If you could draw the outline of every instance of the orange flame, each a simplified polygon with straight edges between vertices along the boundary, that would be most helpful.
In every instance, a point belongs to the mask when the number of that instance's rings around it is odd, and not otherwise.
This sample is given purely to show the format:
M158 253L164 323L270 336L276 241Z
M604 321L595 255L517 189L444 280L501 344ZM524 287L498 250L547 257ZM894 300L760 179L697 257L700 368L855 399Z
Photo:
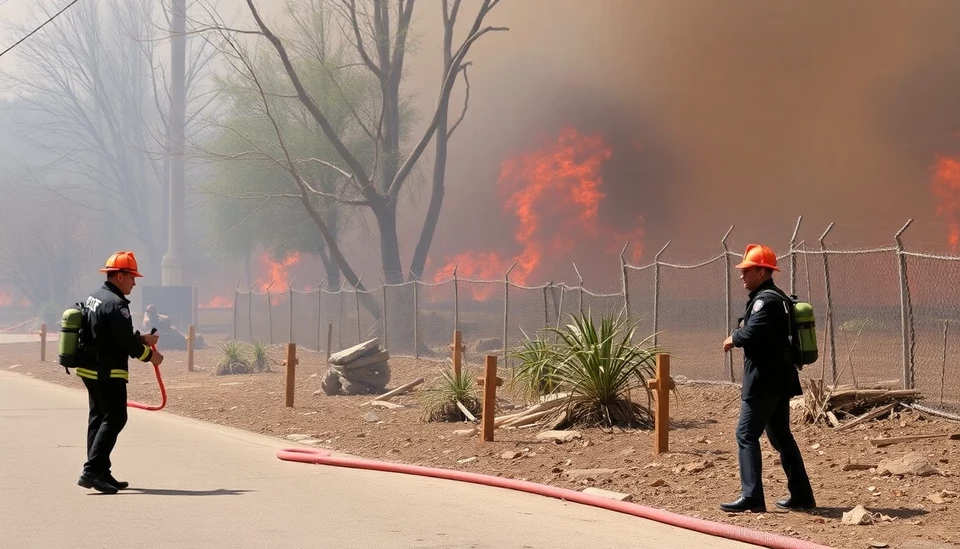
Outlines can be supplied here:
M199 305L199 308L232 308L233 304L232 300L221 296L218 296L205 303Z
M280 262L273 261L267 253L262 254L260 258L261 263L268 269L269 279L265 281L259 278L256 283L260 290L265 292L269 289L271 293L278 292L286 292L289 288L289 268L300 261L300 253L295 251L290 253Z
M612 151L600 135L583 135L568 126L562 130L556 141L536 150L505 161L502 165L499 181L501 192L507 195L503 208L517 218L519 224L513 239L523 250L510 260L492 252L470 252L445 257L445 265L435 272L433 282L451 279L455 265L459 263L458 276L491 280L501 278L513 262L517 264L510 277L512 282L524 284L541 263L544 255L557 256L571 251L578 245L597 245L590 240L600 240L606 248L617 252L624 239L639 240L643 233L641 228L623 234L600 224L599 206L605 195L601 190L602 179L600 173L603 166L612 156ZM643 247L636 245L632 252L633 261L638 261ZM550 228L545 227L544 220L550 220ZM474 299L484 299L482 295L474 295Z
M948 157L939 157L934 167L934 176L931 184L933 196L937 199L938 203L936 211L937 215L945 216L948 220L950 228L950 233L948 239L949 244L955 249L960 245L960 220L958 216L960 212L960 160Z

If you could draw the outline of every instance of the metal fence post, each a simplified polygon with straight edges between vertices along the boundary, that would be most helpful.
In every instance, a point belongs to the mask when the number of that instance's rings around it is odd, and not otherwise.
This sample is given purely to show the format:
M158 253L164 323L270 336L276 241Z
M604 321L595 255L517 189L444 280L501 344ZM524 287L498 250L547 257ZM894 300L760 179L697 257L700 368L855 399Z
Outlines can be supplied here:
M318 292L318 315L317 346L318 351L323 348L322 337L322 328L323 324L322 319L322 297L323 293L322 288L323 284L326 280L328 276L325 276L318 285L317 294Z
M579 297L578 302L578 312L581 317L583 316L583 296L584 290L583 283L583 279L577 267L575 262L572 262L579 281L578 284L578 293Z
M251 343L254 341L254 338L252 326L252 298L253 294L252 290L253 286L251 285L248 289L248 331L249 339Z
M896 247L896 253L898 257L900 289L901 317L903 364L903 389L914 389L914 342L912 305L909 288L906 259L901 238L902 234L914 220L910 218L906 223L895 235Z
M387 286L383 279L383 273L380 279L382 294L382 327L383 349L389 349L388 340L388 332L387 328L388 324L387 293Z
M288 289L289 295L289 314L288 339L288 343L296 343L294 339L294 329L293 331L294 321L293 305L294 293L292 287Z
M826 324L825 329L826 335L826 339L829 349L829 359L833 384L837 383L837 377L835 344L834 325L831 287L830 283L829 260L824 240L834 225L832 221L819 239L821 253L823 258L825 287L826 313ZM823 362L821 372L821 380L825 375L826 361Z
M337 293L339 298L338 319L338 325L337 329L338 333L338 348L343 349L343 330L344 308L344 285L347 281L342 281Z
M235 293L233 302L232 323L231 340L236 341L237 339L237 316L238 306L239 292L240 278L238 278L237 284L235 288Z
M795 288L796 282L796 265L795 248L796 240L802 219L802 215L799 216L793 233L791 237L789 250L790 268L789 292L791 296L796 294Z
M624 303L624 318L630 318L630 306L628 286L628 279L627 264L625 258L625 252L630 243L631 242L627 241L620 253L621 279L621 286Z
M552 287L552 281L542 287L543 293L543 300L544 322L544 326L549 325L548 306L548 289Z
M721 241L724 252L725 276L725 288L724 292L725 302L725 330L726 335L732 334L731 293L731 277L730 252L726 241L735 226L731 225ZM724 353L726 367L728 371L731 382L735 382L735 377L733 367L733 360L732 353Z
M414 302L413 306L414 318L414 352L415 358L419 358L419 298L418 294L419 280L414 280L413 283Z
M357 344L360 344L362 341L361 329L360 308L359 292L358 288L362 281L363 272L359 277L357 283L354 288L356 306L357 322Z
M457 271L459 264L459 260L455 265L453 272L454 296L454 331L460 330L459 319L459 305L458 282Z
M653 320L653 346L657 345L659 326L659 300L660 286L659 282L660 270L660 257L669 245L671 241L668 241L660 251L655 255L654 270Z
M504 296L503 336L503 363L505 367L508 366L508 322L509 318L508 314L509 306L509 275L515 267L518 262L515 261L513 264L504 275L504 287L505 291Z

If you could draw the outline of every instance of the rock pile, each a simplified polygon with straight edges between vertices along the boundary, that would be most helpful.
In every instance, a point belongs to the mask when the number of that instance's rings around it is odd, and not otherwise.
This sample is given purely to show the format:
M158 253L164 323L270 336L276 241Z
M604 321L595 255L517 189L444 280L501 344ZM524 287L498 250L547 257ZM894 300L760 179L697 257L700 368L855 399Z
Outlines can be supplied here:
M380 349L378 337L362 343L331 355L329 361L330 366L321 387L325 394L332 396L338 395L381 394L390 380L391 372L388 364L389 351Z

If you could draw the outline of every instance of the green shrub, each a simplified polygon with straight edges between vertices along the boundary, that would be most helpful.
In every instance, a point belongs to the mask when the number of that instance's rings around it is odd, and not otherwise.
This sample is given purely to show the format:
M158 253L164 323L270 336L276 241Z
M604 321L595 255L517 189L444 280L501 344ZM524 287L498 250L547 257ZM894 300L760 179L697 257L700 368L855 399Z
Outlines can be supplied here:
M253 370L249 360L244 355L244 346L240 342L229 340L220 344L219 348L221 356L217 364L216 375L243 374L250 374Z
M481 397L475 380L476 376L467 374L467 368L463 368L459 376L455 375L452 367L441 371L441 377L433 386L418 393L418 397L423 408L423 419L427 421L464 421L468 419L458 406L456 402L460 403L478 419L481 413Z

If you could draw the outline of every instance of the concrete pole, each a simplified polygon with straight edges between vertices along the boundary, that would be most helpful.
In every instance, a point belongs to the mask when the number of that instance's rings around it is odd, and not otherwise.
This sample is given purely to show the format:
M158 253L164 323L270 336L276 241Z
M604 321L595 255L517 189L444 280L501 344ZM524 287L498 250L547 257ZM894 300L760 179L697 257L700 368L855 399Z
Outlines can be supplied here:
M171 18L171 101L169 117L170 131L170 148L168 152L170 163L169 178L169 219L168 248L162 260L162 286L182 286L190 284L184 253L185 245L185 195L184 128L186 100L185 77L186 44L185 27L186 0L173 0Z

